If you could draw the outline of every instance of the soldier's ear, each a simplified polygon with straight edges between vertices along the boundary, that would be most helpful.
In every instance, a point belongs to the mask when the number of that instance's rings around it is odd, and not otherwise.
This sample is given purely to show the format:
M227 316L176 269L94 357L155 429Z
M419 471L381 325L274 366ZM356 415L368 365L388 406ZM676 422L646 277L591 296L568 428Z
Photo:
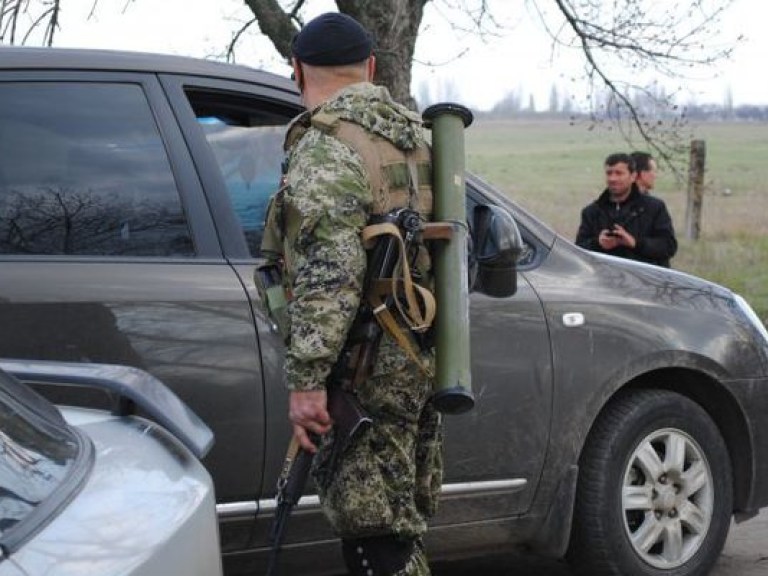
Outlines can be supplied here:
M372 55L368 58L367 65L367 80L371 83L373 80L375 75L376 65L376 59L374 55Z
M296 81L300 93L303 93L304 89L304 78L302 66L300 61L295 58L292 58L293 72L291 76L292 80Z

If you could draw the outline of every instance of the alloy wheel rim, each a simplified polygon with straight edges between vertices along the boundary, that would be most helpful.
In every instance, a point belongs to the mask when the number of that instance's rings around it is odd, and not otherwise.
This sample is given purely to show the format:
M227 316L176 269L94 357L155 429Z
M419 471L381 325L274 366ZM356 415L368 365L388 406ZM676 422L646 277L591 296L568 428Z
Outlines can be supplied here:
M713 513L714 493L712 472L702 449L691 436L678 429L667 428L655 431L647 436L638 444L628 460L622 487L622 514L625 531L636 554L651 566L664 569L676 568L688 561L701 547L708 533Z

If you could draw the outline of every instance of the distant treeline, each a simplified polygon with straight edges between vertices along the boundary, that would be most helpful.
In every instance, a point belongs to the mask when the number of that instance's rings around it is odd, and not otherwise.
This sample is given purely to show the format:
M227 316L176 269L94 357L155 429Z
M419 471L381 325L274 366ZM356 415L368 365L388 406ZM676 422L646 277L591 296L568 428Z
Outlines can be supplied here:
M720 105L706 104L699 105L693 104L685 107L684 114L691 119L717 120L715 119L729 120L734 119L743 120L768 121L768 105L741 105L733 107L728 107Z
M689 104L670 111L657 109L650 113L647 109L643 110L644 115L660 118L684 117L690 120L723 121L731 120L746 121L768 121L768 105L751 105L725 106L717 104ZM538 111L530 107L524 108L512 106L505 106L503 102L488 111L482 111L476 112L476 117L489 119L498 118L523 118L527 117L546 118L568 118L575 119L588 118L589 114L571 109L567 109Z
M676 120L683 119L703 121L733 120L746 121L768 121L768 104L735 106L730 88L726 93L723 102L719 104L677 103L675 95L669 95L663 86L654 84L647 87L630 89L621 100L608 90L596 90L588 101L576 99L556 85L552 85L545 106L535 100L534 95L526 92L521 86L509 92L488 111L474 111L478 118L522 118L526 117L583 119L595 116L607 118L627 117L626 102L630 102L639 118L658 120ZM461 90L454 84L441 85L437 88L423 82L416 97L420 110L438 102L452 101L461 102Z

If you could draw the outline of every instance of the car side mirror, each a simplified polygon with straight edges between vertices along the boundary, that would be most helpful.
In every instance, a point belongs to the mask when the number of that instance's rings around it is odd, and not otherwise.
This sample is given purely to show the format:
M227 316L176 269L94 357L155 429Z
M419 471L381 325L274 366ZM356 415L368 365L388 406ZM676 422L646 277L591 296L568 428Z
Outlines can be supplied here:
M474 207L473 218L473 265L475 269L472 289L492 297L509 297L517 292L517 260L522 250L523 244L519 230L511 214L502 208L490 205L483 205Z

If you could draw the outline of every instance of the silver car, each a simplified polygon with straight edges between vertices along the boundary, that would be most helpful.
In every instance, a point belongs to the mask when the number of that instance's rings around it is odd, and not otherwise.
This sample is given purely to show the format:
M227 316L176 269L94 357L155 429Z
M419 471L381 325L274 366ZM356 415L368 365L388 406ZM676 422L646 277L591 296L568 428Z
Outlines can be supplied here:
M212 479L199 460L212 444L212 432L161 383L141 370L112 366L0 361L0 576L85 574L137 576L178 574L208 576L222 574ZM28 381L53 382L108 389L115 400L113 411L54 406L8 372ZM148 411L167 426L130 414L136 408Z

